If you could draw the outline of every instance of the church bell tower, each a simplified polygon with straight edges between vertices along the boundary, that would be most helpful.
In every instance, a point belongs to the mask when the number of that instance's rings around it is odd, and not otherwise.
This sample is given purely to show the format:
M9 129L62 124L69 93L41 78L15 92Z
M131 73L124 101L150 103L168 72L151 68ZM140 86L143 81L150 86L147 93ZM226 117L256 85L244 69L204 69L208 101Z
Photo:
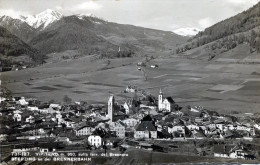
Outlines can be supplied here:
M161 88L158 96L158 110L161 111L163 110L163 94L161 90Z
M114 104L115 100L113 95L109 97L108 104L108 116L110 120L110 122L113 122L114 116Z

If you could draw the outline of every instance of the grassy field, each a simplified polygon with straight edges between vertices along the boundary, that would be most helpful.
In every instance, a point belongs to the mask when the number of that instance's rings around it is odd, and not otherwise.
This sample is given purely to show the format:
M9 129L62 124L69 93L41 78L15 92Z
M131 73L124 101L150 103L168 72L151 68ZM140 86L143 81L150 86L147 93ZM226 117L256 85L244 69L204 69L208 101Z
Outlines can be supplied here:
M125 165L146 164L156 165L163 164L170 164L174 163L183 164L232 164L239 164L243 163L252 164L257 164L260 162L258 161L253 161L238 159L229 159L221 158L207 157L195 156L170 153L165 153L149 151L145 150L135 149L130 149L125 152L129 155L128 156L119 158L114 158L105 162L104 164L109 165L117 164L120 165Z
M256 64L245 64L230 62L229 60L223 61L217 59L210 62L201 58L192 59L179 56L170 56L163 52L154 54L157 58L148 62L145 71L147 75L147 80L145 80L143 72L138 70L137 63L144 60L143 58L99 59L95 56L83 56L73 59L61 60L63 55L70 55L74 53L66 52L55 55L51 55L46 64L35 68L30 68L18 71L4 72L1 76L2 84L12 91L14 95L30 97L35 97L43 101L55 100L57 102L61 102L64 96L67 95L74 101L78 101L85 100L91 103L106 103L110 94L116 95L116 100L122 103L133 94L123 94L122 92L127 85L137 86L140 89L146 90L146 92L157 96L160 88L161 88L165 96L172 96L176 102L183 106L192 105L200 105L206 108L221 112L230 113L231 111L248 112L259 112L260 102L260 75L255 73L260 73L260 65ZM158 64L159 68L149 68L153 64ZM259 55L256 55L249 58L259 59ZM243 56L244 60L249 56ZM50 59L55 57L55 61Z

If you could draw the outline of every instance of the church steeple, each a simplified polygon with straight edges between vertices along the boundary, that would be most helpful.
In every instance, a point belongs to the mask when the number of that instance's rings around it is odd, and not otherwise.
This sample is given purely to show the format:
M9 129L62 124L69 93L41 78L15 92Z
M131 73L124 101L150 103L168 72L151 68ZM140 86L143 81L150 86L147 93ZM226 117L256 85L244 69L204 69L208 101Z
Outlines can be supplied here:
M163 110L163 94L161 89L160 87L160 91L158 97L158 109L159 111Z
M110 122L113 122L114 114L114 104L115 100L113 95L112 94L109 98L108 103L108 117L110 118Z

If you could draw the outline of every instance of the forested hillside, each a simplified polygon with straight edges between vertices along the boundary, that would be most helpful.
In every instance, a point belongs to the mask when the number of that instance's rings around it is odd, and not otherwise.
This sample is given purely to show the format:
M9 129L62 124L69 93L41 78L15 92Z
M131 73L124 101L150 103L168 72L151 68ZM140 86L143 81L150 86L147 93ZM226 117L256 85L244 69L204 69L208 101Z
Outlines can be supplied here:
M226 20L220 22L208 28L201 32L191 39L185 44L184 44L176 50L176 53L181 53L194 48L199 47L206 44L212 43L209 48L213 50L218 49L222 49L222 52L227 51L234 48L238 45L245 43L250 44L250 52L260 52L260 2L251 8L237 15Z
M43 57L44 56L40 55L39 51L33 48L14 35L4 28L0 26L0 55L3 67L4 66L8 66L8 67L14 64L19 64L26 63L32 65L36 64L44 62L43 61ZM19 62L15 62L15 59L18 59L19 57Z

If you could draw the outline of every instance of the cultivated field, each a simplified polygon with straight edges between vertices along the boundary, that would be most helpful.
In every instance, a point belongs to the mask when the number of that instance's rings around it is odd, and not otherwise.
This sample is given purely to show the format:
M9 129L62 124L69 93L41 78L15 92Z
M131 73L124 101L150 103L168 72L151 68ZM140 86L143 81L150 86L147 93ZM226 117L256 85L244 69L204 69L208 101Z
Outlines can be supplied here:
M242 63L232 60L222 60L223 56L210 62L202 58L191 59L180 56L167 56L167 53L148 54L148 56L153 55L158 57L148 62L145 71L148 80L145 80L143 72L138 70L137 63L146 59L143 58L98 59L96 55L90 56L81 56L74 59L68 59L62 60L61 56L68 56L73 55L73 52L68 52L49 55L51 59L47 60L47 63L39 67L26 69L18 71L4 72L1 76L2 84L12 91L14 95L31 97L35 97L43 101L55 100L57 102L61 102L64 96L67 95L74 101L79 101L84 100L93 103L106 103L110 94L114 94L118 102L123 103L125 99L130 97L134 94L126 94L122 92L128 84L136 87L156 96L161 88L165 96L172 96L176 102L183 106L192 105L200 105L213 110L220 112L230 113L231 111L246 112L259 112L260 102L260 65L256 63ZM250 59L258 60L260 55L250 55ZM159 68L149 68L153 64L158 64ZM249 59L246 55L238 60Z

